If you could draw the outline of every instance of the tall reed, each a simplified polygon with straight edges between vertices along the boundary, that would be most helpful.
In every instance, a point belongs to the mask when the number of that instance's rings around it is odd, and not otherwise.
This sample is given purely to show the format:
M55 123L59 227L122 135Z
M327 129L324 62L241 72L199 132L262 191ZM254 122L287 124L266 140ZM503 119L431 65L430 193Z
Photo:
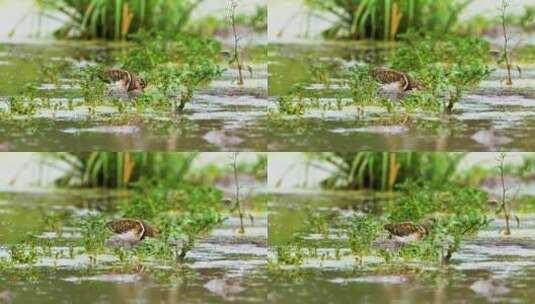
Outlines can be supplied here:
M196 153L170 153L148 152L89 152L87 153L53 153L47 160L49 165L57 165L58 162L67 164L69 168L62 177L56 180L56 185L61 186L101 187L112 188L123 188L142 179L157 179L172 182L180 182L188 172L193 162L197 155Z
M323 33L326 38L373 39L380 40L394 40L397 34L406 32L411 29L425 30L430 31L448 32L455 24L461 11L474 0L351 0L304 0L308 5L324 14L329 15L335 19L330 27Z
M441 183L449 181L453 177L459 163L464 157L464 153L405 152L359 152L355 153L324 153L317 155L317 158L332 165L335 169L328 178L322 181L322 186L326 188L359 189L370 189L386 191L393 190L397 184L410 179L416 181L424 181L432 183Z
M149 30L153 29L176 32L181 31L189 20L193 11L203 0L33 0L42 8L43 14L59 13L68 19L65 24L54 33L59 38L103 39L116 40L126 39L128 34L136 33L142 30Z

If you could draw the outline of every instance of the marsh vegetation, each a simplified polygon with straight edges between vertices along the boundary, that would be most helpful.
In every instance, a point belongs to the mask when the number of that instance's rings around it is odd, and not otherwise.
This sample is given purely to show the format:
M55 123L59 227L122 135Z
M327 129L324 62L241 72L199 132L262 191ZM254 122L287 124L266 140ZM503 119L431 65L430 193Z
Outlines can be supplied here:
M266 47L262 37L266 30L259 15L267 12L253 5L246 5L236 2L233 7L233 18L229 19L226 12L213 11L201 12L206 16L225 19L225 23L217 23L217 32L208 33L199 30L207 20L193 17L203 5L217 7L220 2L189 1L38 1L43 20L53 19L59 14L67 18L64 25L55 32L57 38L70 40L34 41L40 43L1 45L2 63L0 72L7 81L1 85L0 106L2 121L2 150L25 150L29 144L19 135L34 130L55 140L65 151L78 136L87 138L75 149L81 151L93 150L104 146L113 150L137 147L172 149L187 149L191 148L209 150L242 149L266 145L255 140L263 135L261 127L267 87ZM110 69L128 72L135 79L139 79L143 85L136 92L131 86L106 76ZM34 144L42 150L50 150L51 146L36 138ZM230 62L226 55L232 51L234 55ZM230 41L231 35L235 38L239 46ZM232 35L227 29L234 29Z
M362 153L338 153L308 154L305 168L281 170L290 181L296 177L323 176L314 180L319 184L306 183L306 189L296 189L282 183L277 184L285 190L270 199L268 244L270 249L268 268L274 282L273 295L286 303L297 297L286 289L299 284L301 299L312 299L321 295L335 301L344 301L356 296L393 301L427 302L421 296L432 294L434 301L448 300L454 302L487 300L493 298L504 302L523 301L530 297L517 285L528 280L533 271L529 261L535 254L532 244L534 237L533 224L532 155L528 153L519 156L503 155L487 153ZM381 188L369 180L387 178L399 170L391 188ZM502 201L507 201L507 211L515 214L514 226L503 209ZM436 169L435 179L424 173ZM507 271L512 267L522 268L520 272ZM322 186L325 190L317 191L316 186ZM507 190L502 199L504 186Z
M522 10L506 1L500 6L486 6L481 16L465 16L464 11L467 7L476 8L483 5L474 1L453 1L304 1L310 20L320 21L327 27L320 35L311 33L277 40L270 44L270 94L272 101L269 107L270 126L276 131L273 146L299 150L294 143L286 145L284 141L292 133L306 139L303 146L317 147L316 151L321 151L330 146L343 151L366 149L385 151L403 149L434 150L497 150L501 148L526 149L527 145L519 143L516 128L531 130L534 116L532 107L533 93L532 61L529 55L532 43L533 19L531 7L527 6ZM382 69L398 73L398 80L386 79L376 72ZM514 122L507 118L513 113L523 116ZM275 21L272 26L276 29L282 26Z
M14 192L8 187L0 195L2 210L0 220L5 224L0 231L0 266L2 290L9 290L16 301L29 301L34 294L22 287L31 284L43 294L42 302L55 302L59 299L76 296L88 300L83 291L96 287L103 301L112 302L116 299L138 301L159 298L185 288L176 301L191 300L224 302L229 300L252 301L260 299L266 295L252 287L265 279L264 265L266 256L267 225L265 196L257 192L265 184L264 154L244 154L233 167L237 172L230 170L229 154L157 153L96 153L40 155L46 161L37 163L45 172L53 168L69 168L44 184L50 186L51 181L61 187L50 190L40 187ZM143 221L145 229L153 229L150 234L132 246L122 241L110 228L109 221L124 218ZM239 217L225 201L234 199L234 178L240 179L241 187L251 194L241 199L240 212L254 216L254 221L240 221ZM133 286L150 290L149 294L121 294ZM17 180L16 184L26 184L25 180Z

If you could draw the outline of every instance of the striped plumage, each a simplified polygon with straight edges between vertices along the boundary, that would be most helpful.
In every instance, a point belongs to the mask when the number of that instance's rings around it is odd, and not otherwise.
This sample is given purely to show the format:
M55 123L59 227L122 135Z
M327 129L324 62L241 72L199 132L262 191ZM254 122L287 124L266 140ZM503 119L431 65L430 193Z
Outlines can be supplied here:
M421 84L415 79L403 72L392 69L386 68L377 68L372 71L373 77L383 84L388 84L399 83L399 88L403 91L409 91L415 89L421 89Z
M142 93L145 89L147 85L146 81L142 78L135 74L127 70L118 69L114 68L115 69L109 69L104 72L104 76L105 80L110 80L115 82L116 88L120 93L125 93L129 95L137 95Z
M141 220L131 219L117 219L119 220L114 220L107 223L106 227L116 234L116 235L112 242L120 242L127 243L131 245L136 244L142 240L146 237L154 237L157 235L158 231L150 225L145 222Z
M402 238L408 237L412 237L417 240L419 240L429 233L428 225L416 223L408 222L402 222L400 223L386 224L382 227L387 231L388 231L390 235Z

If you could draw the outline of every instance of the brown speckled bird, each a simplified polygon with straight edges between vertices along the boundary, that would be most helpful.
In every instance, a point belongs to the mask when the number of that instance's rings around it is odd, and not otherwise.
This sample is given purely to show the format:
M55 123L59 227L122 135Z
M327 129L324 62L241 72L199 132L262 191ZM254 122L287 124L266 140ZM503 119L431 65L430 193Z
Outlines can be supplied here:
M424 225L420 224L416 224L411 222L400 222L402 223L386 224L382 227L389 232L390 236L394 236L402 238L408 237L412 236L415 240L419 240L428 233L427 229Z
M137 75L127 70L124 70L115 68L113 69L109 69L104 72L104 76L105 80L111 80L115 82L115 90L118 92L110 92L113 93L122 94L126 94L128 98L134 97L140 94L144 91L147 86L147 84L145 80Z
M119 220L114 220L107 223L106 227L116 234L116 235L106 243L109 245L114 245L117 243L121 243L125 245L133 246L141 241L146 237L155 237L158 233L158 231L150 225L145 222L141 220L131 219L117 219Z
M397 83L400 90L405 92L410 91L416 89L421 89L421 84L415 79L403 72L392 69L386 68L377 68L372 71L373 77L378 81L385 85Z

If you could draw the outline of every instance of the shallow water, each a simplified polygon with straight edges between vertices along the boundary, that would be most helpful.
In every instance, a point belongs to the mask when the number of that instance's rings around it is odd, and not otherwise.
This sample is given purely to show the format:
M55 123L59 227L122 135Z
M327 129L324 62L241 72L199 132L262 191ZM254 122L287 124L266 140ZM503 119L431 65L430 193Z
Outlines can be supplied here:
M339 110L308 110L303 117L283 117L282 121L271 125L274 130L270 145L270 150L281 150L298 151L307 150L322 151L331 150L344 151L367 150L387 151L406 150L467 151L528 151L535 148L535 142L530 135L535 131L535 70L531 64L522 65L523 71L522 76L515 75L513 87L505 88L501 83L506 72L498 67L488 79L482 82L479 88L469 92L455 106L451 115L426 112L412 112L408 117L399 113L390 113L379 107L364 107L364 113L360 118L358 109L353 106L345 106ZM270 109L276 109L276 97L286 93L297 83L305 83L308 90L322 90L321 103L333 103L337 95L341 95L343 101L350 100L342 88L337 85L343 68L364 62L382 63L384 55L393 45L386 44L352 43L310 43L278 44L270 45L269 53L270 67ZM332 84L328 87L315 81L309 72L311 66L321 64Z
M232 66L227 67L225 72L208 86L197 91L192 101L187 105L183 114L179 115L169 112L153 112L148 109L120 113L116 107L96 107L94 115L89 112L88 107L81 105L81 101L77 79L60 78L58 84L43 82L43 78L40 74L40 63L49 61L65 63L68 67L76 69L89 64L96 59L106 59L119 45L99 45L87 43L57 43L51 44L7 44L0 46L0 77L6 81L0 82L0 109L6 109L8 97L19 93L28 83L37 82L39 91L48 93L50 100L49 106L39 108L36 114L31 117L21 117L0 121L0 150L11 151L35 151L146 150L199 150L208 151L231 150L266 150L265 110L267 105L267 65L263 62L262 46L251 45L254 63L250 63L252 74L246 73L245 86L240 87L235 83L237 72ZM71 107L68 100L72 100Z
M39 239L51 241L50 247L38 247L41 253L33 267L19 263L13 271L0 268L0 298L8 294L15 303L57 303L63 301L110 303L123 302L147 303L157 302L174 303L265 302L266 294L267 218L264 207L258 205L254 212L254 224L247 220L244 235L237 233L239 219L231 215L209 235L199 240L182 265L172 262L149 259L139 264L122 264L116 255L101 254L96 256L96 262L75 243L79 235L77 227L64 226L60 236L47 228L42 221L42 214L52 210L65 215L64 222L86 212L108 212L124 193L32 192L0 193L0 258L9 257L8 247L24 238L27 233L35 233Z
M337 238L335 232L331 231L328 241L306 227L307 212L303 209L305 205L320 213L335 212L345 216L357 213L380 213L383 200L372 194L344 198L301 194L276 195L269 201L269 235L270 259L276 256L274 247L291 241L293 233L298 232L302 234L307 245L316 248L318 254L317 258L306 257L302 266L283 266L287 270L275 270L270 273L273 280L268 296L274 303L293 303L297 300L307 302L316 303L320 298L322 303L328 302L339 303L352 302L357 298L370 303L476 303L496 302L501 303L524 303L535 296L534 291L528 288L535 282L535 214L520 214L521 226L513 228L511 236L505 237L500 234L505 224L503 219L497 218L484 230L474 237L465 241L448 266L437 264L420 264L417 271L394 264L391 270L382 270L373 266L382 263L382 258L371 256L364 257L364 267L360 268L355 267L355 260L350 256L343 256L349 251L343 246L345 238ZM335 259L335 244L342 244L340 259Z

